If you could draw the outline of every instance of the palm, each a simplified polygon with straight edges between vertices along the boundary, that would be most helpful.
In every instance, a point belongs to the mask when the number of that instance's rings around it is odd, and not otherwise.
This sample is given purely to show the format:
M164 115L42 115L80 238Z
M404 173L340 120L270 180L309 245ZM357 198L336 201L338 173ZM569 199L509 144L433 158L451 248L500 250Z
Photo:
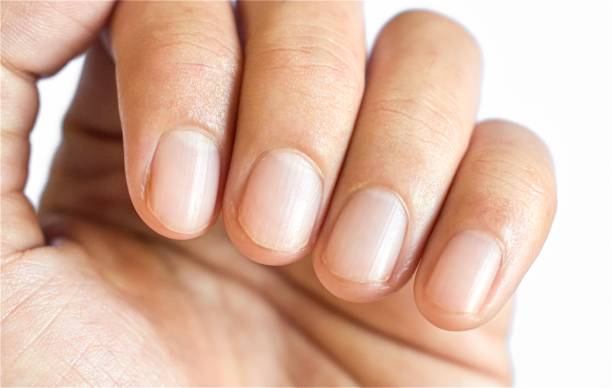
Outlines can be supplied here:
M414 305L410 284L403 291L376 303L364 305L347 304L327 294L318 284L307 259L285 268L262 267L245 259L228 242L220 224L203 238L180 243L156 236L144 226L131 208L123 178L121 141L69 126L42 205L41 220L51 245L14 255L3 263L3 349L4 382L43 385L77 383L104 384L290 384L437 384L465 382L473 384L500 381L508 377L505 343L507 314L476 330L458 333L439 330L423 319ZM105 158L95 157L103 151Z

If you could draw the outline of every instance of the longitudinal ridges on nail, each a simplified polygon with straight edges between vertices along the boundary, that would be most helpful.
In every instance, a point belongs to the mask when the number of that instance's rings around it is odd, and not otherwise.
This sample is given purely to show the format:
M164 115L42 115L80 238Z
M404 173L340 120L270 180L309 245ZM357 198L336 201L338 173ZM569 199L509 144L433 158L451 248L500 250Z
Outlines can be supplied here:
M220 172L219 152L216 146L210 138L197 129L178 129L166 133L161 136L152 163L150 181L148 191L150 208L159 220L167 228L178 233L194 233L208 225L214 212Z
M408 222L406 212L401 201L397 195L390 191L380 188L366 188L353 195L340 213L327 244L323 259L329 271L341 278L355 282L366 283L377 283L387 281L391 275L403 245Z
M264 155L255 165L248 180L239 211L240 222L246 233L256 244L275 251L286 252L294 252L305 246L308 242L319 210L322 196L322 181L312 162L300 153L290 150L275 150Z

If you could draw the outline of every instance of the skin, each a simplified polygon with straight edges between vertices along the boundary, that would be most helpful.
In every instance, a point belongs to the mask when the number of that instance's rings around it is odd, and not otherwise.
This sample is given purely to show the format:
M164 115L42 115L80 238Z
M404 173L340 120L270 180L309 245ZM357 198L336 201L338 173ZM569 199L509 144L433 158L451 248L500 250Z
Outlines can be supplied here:
M544 242L554 215L556 199L553 168L547 149L535 135L515 123L493 120L475 124L480 82L480 54L476 43L462 27L441 15L410 11L397 16L382 30L366 67L361 9L357 3L238 3L238 23L229 4L219 2L143 3L40 3L2 2L2 383L8 385L353 385L494 385L511 383L507 344L510 309L508 301ZM250 235L241 211L253 169L267 151L288 150L311 162L322 191L308 240L293 251L269 249ZM185 126L205 134L219 152L219 180L209 221L188 232L167 226L151 206L159 167L152 166L159 140L170 130ZM330 269L329 245L343 212L353 198L368 187L387 191L407 221L397 260L389 276L380 282L353 281ZM63 136L38 213L22 193L27 175L28 137L37 110L36 79L52 74L83 49L88 53L79 88L65 119ZM457 312L444 303L457 294L435 294L430 284L443 273L464 273L470 262L453 268L445 249L467 233L473 247L499 253L499 262L476 309Z

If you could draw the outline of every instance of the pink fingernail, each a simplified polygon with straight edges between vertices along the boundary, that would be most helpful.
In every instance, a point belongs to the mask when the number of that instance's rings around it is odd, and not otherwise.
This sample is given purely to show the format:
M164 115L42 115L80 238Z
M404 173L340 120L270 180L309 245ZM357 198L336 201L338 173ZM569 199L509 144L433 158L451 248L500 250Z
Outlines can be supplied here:
M426 287L426 292L431 301L449 312L462 313L477 313L481 308L489 292L500 266L502 253L497 241L483 232L467 231L457 235L450 240L438 260Z
M286 252L294 252L305 246L308 242L317 217L322 197L322 181L312 162L300 153L290 150L277 150L264 155L256 164L251 172L239 210L239 220L247 235L258 245L275 251Z
M402 247L408 222L406 213L402 203L397 195L387 190L379 188L369 188L354 194L340 214L328 241L323 260L329 271L341 278L355 282L370 283L384 282L388 280L396 263Z
M203 134L200 130L178 129L163 134L160 140L152 162L151 171L151 183L149 189L149 205L152 211L157 217L168 229L181 233L193 233L207 226L210 222L215 208L220 170L220 158L218 149L209 137Z

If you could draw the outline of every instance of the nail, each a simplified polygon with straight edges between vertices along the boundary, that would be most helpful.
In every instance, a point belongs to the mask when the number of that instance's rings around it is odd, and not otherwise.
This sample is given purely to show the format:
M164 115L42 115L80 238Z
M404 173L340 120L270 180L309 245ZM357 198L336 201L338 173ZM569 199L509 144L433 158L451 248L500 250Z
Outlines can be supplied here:
M276 150L266 154L257 162L248 180L239 211L239 220L245 232L256 244L271 250L283 252L294 252L302 248L308 243L318 212L322 196L322 181L312 162L300 153L289 150Z
M157 217L168 229L181 233L194 233L204 228L211 222L211 218L214 212L220 171L220 158L218 149L210 138L197 129L178 129L163 134L160 140L152 162L149 192L149 205L152 211Z
M479 312L487 296L501 264L501 249L495 239L484 233L473 231L464 231L452 238L448 243L437 262L427 285L427 294L436 305L450 312L473 314Z
M369 188L355 194L345 206L338 218L328 241L323 260L329 271L341 278L360 283L379 283L387 281L390 277L399 256L405 236L407 227L407 214L401 201L397 195L387 190L380 188Z

